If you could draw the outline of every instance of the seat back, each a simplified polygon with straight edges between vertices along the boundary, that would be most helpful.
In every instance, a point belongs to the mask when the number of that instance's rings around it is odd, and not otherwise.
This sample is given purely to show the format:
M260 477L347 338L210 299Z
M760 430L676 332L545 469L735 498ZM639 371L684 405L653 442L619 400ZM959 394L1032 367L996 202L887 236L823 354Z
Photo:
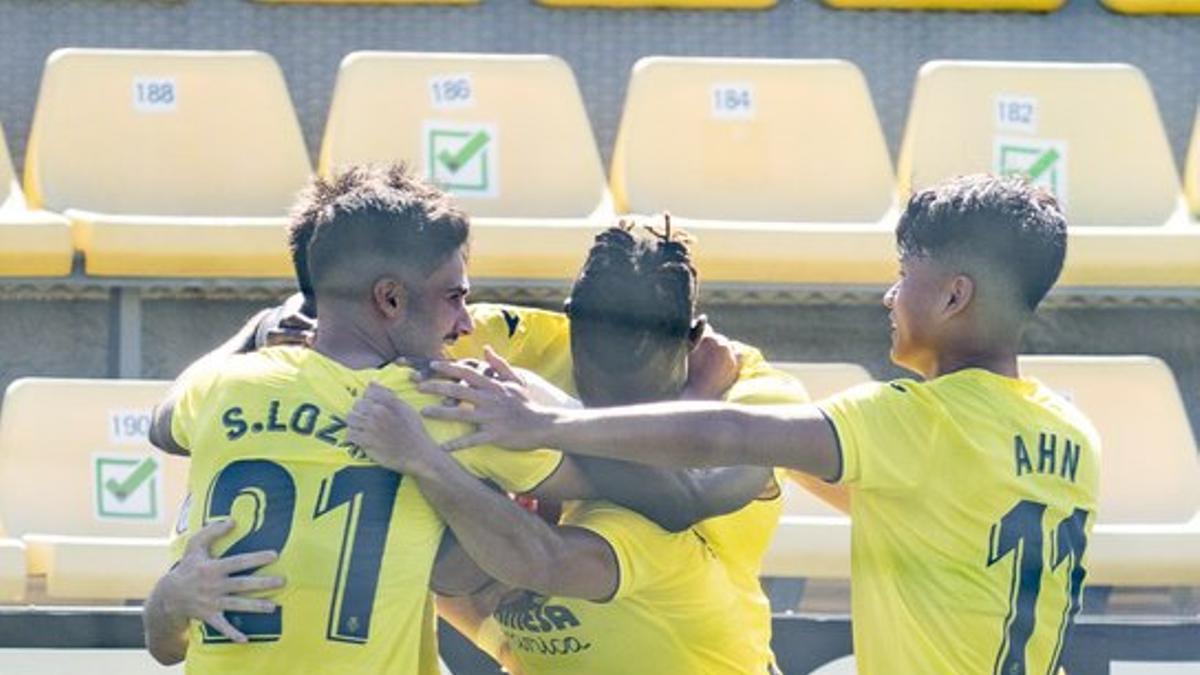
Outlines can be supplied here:
M74 209L103 213L172 216L284 216L312 171L299 126L280 68L271 56L260 52L170 51L81 49L59 49L50 55L45 67L26 156L25 187L32 206L59 211Z
M1102 459L1099 523L1184 523L1200 513L1200 465L1197 458L1197 446L1177 385L1169 367L1160 359L1142 356L1021 356L1022 375L1034 377L1073 402L1092 422L1100 435Z
M186 491L187 460L156 451L146 440L152 407L164 399L169 383L160 381L25 378L14 381L8 388L0 412L0 516L11 535L41 534L94 536L166 537Z
M847 61L651 57L642 59L633 68L613 157L611 182L619 211L645 213L667 210L682 217L719 220L875 222L885 215L893 201L894 177L885 141L861 70Z
M1181 214L1181 188L1155 99L1142 71L1127 64L1090 64L936 61L926 64L918 75L898 163L898 182L902 201L912 192L957 175L985 172L1024 174L1058 196L1072 225L1160 226Z
M610 208L602 166L580 92L570 67L560 58L542 55L499 55L356 52L343 59L338 75L319 160L319 173L329 175L337 167L356 163L406 161L420 168L423 174L453 193L473 216L565 218L585 217Z

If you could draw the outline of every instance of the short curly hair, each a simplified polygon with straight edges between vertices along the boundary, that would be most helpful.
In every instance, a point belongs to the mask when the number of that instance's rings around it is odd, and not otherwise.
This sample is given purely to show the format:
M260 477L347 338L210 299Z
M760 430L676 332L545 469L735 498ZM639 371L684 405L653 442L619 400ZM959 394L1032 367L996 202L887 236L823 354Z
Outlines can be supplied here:
M1002 276L1016 289L1026 309L1033 312L1059 277L1066 254L1067 222L1056 199L1046 191L1033 186L1021 177L976 174L957 177L913 194L900 218L896 231L897 244L901 259L915 256L970 265L981 265Z

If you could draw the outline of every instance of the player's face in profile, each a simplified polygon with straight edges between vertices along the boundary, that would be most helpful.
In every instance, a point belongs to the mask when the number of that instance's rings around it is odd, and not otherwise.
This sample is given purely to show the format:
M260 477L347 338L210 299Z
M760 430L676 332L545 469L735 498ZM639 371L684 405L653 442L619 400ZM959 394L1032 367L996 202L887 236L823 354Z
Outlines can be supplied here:
M404 320L396 329L395 341L405 355L429 358L437 358L443 355L444 347L473 330L473 324L466 308L466 299L469 292L469 282L466 271L465 251L460 249L458 254L453 255L427 278L423 286L413 289L409 297L408 310Z
M900 279L884 294L883 303L890 311L889 317L891 325L891 360L898 365L923 375L932 371L932 367L936 362L938 315L936 310L942 294L944 275L937 265L926 257L910 256L901 260Z

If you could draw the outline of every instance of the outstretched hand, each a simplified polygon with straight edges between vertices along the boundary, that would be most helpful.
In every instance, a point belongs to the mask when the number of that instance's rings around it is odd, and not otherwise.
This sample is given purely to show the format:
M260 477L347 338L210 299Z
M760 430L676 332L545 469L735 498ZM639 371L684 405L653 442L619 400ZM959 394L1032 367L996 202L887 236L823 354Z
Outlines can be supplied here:
M425 472L433 455L440 455L440 450L426 430L420 415L397 397L392 391L376 383L371 383L362 397L357 401L347 417L347 441L356 445L380 465L401 473L419 475Z
M488 363L503 379L496 379L464 364L439 361L431 364L431 369L446 379L433 379L422 382L419 387L422 392L437 395L449 400L449 404L427 407L421 411L426 417L474 424L478 427L476 431L443 444L443 449L450 451L481 445L496 445L512 449L533 449L542 447L538 440L540 431L549 425L553 417L552 411L534 403L523 378L505 361L489 349L486 355Z

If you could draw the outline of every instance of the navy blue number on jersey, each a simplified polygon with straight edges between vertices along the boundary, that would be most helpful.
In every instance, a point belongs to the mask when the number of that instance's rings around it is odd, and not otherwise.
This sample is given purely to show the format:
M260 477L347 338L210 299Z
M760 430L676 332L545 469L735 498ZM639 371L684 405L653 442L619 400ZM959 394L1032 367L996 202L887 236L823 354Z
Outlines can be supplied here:
M361 644L367 641L382 559L396 496L403 476L379 467L348 465L323 481L313 513L313 519L327 516L345 506L345 524L332 595L327 639ZM224 467L211 483L204 522L231 515L234 502L240 497L250 497L254 506L253 528L223 553L222 558L255 551L272 550L281 554L288 541L296 508L295 485L290 473L279 464L265 460L238 460ZM282 632L283 610L280 606L271 614L225 612L226 618L252 641L277 641ZM204 642L217 643L230 641L208 625L203 625ZM247 570L238 574L250 574L256 570Z
M1047 505L1023 499L1007 513L991 530L988 563L989 567L1012 555L1013 573L1009 608L1003 637L993 672L997 675L1026 675L1026 647L1035 627L1037 602L1041 589L1046 560L1042 524ZM1087 544L1085 528L1089 512L1076 508L1072 515L1061 521L1051 534L1051 572L1057 571L1063 563L1069 562L1070 566L1066 581L1068 602L1058 629L1058 637L1049 673L1056 672L1063 645L1069 635L1073 620L1080 610L1083 585L1086 572L1082 566L1082 557Z

